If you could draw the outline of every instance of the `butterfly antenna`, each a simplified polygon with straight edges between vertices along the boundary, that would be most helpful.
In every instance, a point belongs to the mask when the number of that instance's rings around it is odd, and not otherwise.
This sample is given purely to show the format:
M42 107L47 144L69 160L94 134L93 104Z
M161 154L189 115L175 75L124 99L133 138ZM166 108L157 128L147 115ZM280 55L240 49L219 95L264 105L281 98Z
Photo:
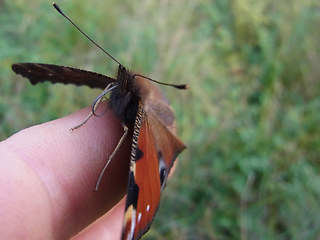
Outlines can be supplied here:
M112 56L100 46L92 39L77 26L69 17L64 14L58 5L54 2L52 4L55 9L65 18L75 27L89 40L100 49L106 54L113 60L117 63L122 66L122 64Z
M75 27L89 40L101 50L113 60L120 65L123 66L122 64L111 55L105 50L100 46L91 38L76 25L69 17L65 15L58 5L54 2L52 4L55 9L65 18ZM162 85L165 85L174 87L178 89L187 89L188 87L187 85L183 84L184 85L179 85L171 84L160 82L145 76L138 74L134 74L134 76L132 77L138 76L149 80Z
M185 84L179 85L166 83L157 81L151 78L138 74L134 74L133 77L134 77L138 76L146 79L156 83L159 84L169 86L174 87L178 89L188 89L188 85Z

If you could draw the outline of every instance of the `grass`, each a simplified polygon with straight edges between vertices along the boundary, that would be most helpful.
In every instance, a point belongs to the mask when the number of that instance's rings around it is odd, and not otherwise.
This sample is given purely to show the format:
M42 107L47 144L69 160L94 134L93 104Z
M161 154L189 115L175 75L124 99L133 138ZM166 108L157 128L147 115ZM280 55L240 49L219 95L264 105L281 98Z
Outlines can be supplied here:
M127 67L162 81L189 84L190 90L183 92L168 88L164 88L176 112L179 135L189 148L180 158L179 167L164 193L159 212L147 238L158 239L318 239L320 235L320 168L319 164L320 148L320 67L320 33L318 29L320 22L320 4L318 0L264 1L243 0L239 1L226 0L164 1L144 0L137 3L130 1L62 1L57 3L91 36ZM10 71L11 63L26 61L51 63L78 67L114 76L117 66L84 38L76 30L54 11L49 3L40 0L16 1L2 0L0 4L0 120L0 139L4 139L25 127L60 117L90 104L98 92L85 88L45 84L34 86Z

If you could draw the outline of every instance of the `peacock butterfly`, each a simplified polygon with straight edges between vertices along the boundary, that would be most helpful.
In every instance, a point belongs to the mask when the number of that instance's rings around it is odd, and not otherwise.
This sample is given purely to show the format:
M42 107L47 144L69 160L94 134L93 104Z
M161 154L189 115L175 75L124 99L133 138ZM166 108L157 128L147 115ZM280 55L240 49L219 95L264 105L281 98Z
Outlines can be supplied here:
M133 131L130 160L130 167L128 179L127 196L123 224L122 239L138 239L149 230L159 205L161 193L165 187L168 175L173 164L176 158L181 151L185 149L185 146L168 127L172 127L174 123L174 114L170 106L164 99L162 93L150 82L153 81L162 84L171 86L181 89L186 89L186 85L178 85L161 83L139 74L136 74L128 70L109 54L99 46L71 21L54 2L53 5L56 10L72 23L77 29L115 61L119 64L118 72L116 79L97 73L87 71L69 67L48 64L32 63L18 63L12 65L13 71L29 79L32 84L36 84L40 82L49 81L53 83L59 83L81 85L86 85L92 88L98 88L105 89L101 95L94 102L91 113L85 121L76 128L83 125L95 112L96 107L106 93L110 92L109 105L121 122L124 129L124 133L114 151L111 155L98 180L96 190L106 168L127 134L128 130L128 126L133 126Z

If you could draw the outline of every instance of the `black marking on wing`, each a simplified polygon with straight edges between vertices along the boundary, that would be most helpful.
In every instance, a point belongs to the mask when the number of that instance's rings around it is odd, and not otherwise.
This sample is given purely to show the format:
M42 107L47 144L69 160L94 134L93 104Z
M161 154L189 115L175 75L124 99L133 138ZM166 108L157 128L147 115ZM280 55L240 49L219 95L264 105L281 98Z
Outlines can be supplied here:
M51 81L49 82L55 83L74 84L79 86L86 85L92 88L98 88L103 89L110 83L116 81L115 79L105 76L101 74L69 67L62 66L49 64L31 63L19 63L11 65L14 72L23 76L29 79L32 84L36 84L40 82Z
M137 209L137 205L139 194L139 187L136 183L135 181L133 172L130 172L129 177L128 188L128 192L131 193L127 195L127 204L126 209L131 205L133 205L133 208L136 209Z
M135 161L137 161L143 157L143 151L141 151L138 147L136 150L136 157Z

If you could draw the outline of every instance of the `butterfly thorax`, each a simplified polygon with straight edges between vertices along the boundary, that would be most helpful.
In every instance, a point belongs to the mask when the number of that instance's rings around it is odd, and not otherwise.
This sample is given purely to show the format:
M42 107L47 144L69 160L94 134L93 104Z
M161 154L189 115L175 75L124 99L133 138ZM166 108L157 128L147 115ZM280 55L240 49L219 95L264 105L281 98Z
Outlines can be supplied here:
M117 117L121 119L126 124L134 123L138 108L139 100L140 100L139 95L138 89L134 87L134 74L129 71L120 65L118 70L117 83L118 87L113 90L110 96L110 104Z

